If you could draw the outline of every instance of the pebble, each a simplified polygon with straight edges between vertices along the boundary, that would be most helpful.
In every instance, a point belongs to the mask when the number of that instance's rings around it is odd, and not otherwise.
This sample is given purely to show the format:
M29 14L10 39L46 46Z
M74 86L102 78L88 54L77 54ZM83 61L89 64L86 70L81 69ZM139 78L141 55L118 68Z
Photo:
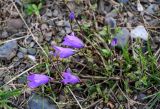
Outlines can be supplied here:
M48 25L46 24L42 24L41 26L41 30L43 30L48 29Z
M55 22L57 26L62 26L60 27L64 26L64 21L62 20L58 21Z
M126 3L130 0L118 0L119 3Z
M33 94L30 98L27 105L27 109L42 109L43 106L43 109L58 109L58 108L55 104L50 102L48 98L40 96L41 95Z
M35 42L31 42L29 45L32 49L33 46L34 48Z
M21 59L22 58L24 58L24 54L22 52L18 52L17 55L17 57Z
M137 96L137 100L142 101L140 102L144 101L144 97L146 97L146 95L142 93Z
M104 23L109 26L109 27L113 29L116 28L116 20L112 17L110 17L106 16L105 19Z
M148 40L148 33L145 28L144 26L137 26L135 29L131 30L131 37L134 38L140 38L144 40Z
M70 22L69 21L65 21L64 24L65 27L71 28Z
M61 29L61 31L59 33L60 36L64 36L66 34L64 29Z
M27 55L29 59L33 61L34 62L36 62L36 57L32 55Z
M17 19L9 19L7 22L7 30L10 32L17 32L17 30L22 28L24 24L22 20L19 18Z
M11 41L7 43L5 43L5 44L0 46L0 59L5 60L11 60L15 55L16 57L16 54L18 47L17 41Z
M146 9L147 13L152 14L156 13L155 12L159 10L159 6L155 4L152 4Z
M0 38L3 38L1 39L6 38L9 36L8 33L9 32L3 31L0 36Z
M71 28L66 27L65 30L67 34L71 33L72 32Z
M20 46L19 51L25 54L27 53L27 49L22 47L21 48Z
M57 9L56 8L53 12L53 16L56 17L57 17L59 13Z
M27 50L28 54L32 55L36 55L36 49L34 48L28 48Z
M52 38L52 32L47 32L43 35L45 35L45 39L46 41L50 41Z
M49 9L48 8L46 14L48 17L52 17L52 11Z

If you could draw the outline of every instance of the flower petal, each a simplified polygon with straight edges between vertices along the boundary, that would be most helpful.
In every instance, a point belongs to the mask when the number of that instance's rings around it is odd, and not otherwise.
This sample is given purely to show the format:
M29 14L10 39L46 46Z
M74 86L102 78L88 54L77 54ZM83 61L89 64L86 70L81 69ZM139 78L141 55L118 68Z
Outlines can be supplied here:
M69 17L70 20L74 20L75 16L74 12L72 12L74 11L70 12Z
M28 82L28 86L31 88L35 88L41 85L45 84L49 82L49 78L51 78L47 76L42 74L32 74L27 77Z
M111 42L111 46L113 47L117 45L118 43L118 42L117 38L113 38Z
M78 76L71 74L71 71L69 71L68 68L66 72L63 72L62 77L63 75L63 79L64 78L61 82L65 84L75 84L79 82L80 82L80 80Z
M75 48L83 48L84 47L84 43L77 37L75 36L73 32L69 35L68 35L65 37L63 42L61 43L64 45L65 45Z
M67 58L73 55L74 53L75 55L75 51L73 49L69 48L65 48L57 46L53 46L53 47L55 50L54 56L57 56L55 57L59 56L61 58Z

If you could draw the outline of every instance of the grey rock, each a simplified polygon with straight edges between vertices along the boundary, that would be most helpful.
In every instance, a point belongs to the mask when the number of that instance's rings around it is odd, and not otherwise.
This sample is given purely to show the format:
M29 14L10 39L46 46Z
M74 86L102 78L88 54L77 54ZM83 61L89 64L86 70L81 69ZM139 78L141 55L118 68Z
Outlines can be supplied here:
M8 33L9 32L3 31L0 36L0 38L7 38L9 36Z
M48 29L48 25L46 24L42 24L41 26L41 30L43 30Z
M50 41L52 38L52 32L47 32L43 35L45 35L45 39L46 41Z
M27 53L27 49L22 47L21 48L20 46L19 51L25 54Z
M106 16L105 19L105 24L107 25L112 29L114 29L116 26L116 20L112 17L110 17Z
M18 47L17 41L11 41L7 43L5 43L5 44L0 46L0 59L5 60L10 60L16 55Z
M140 102L144 101L144 97L146 97L146 95L142 93L137 96L137 100L142 101Z
M48 9L47 10L46 14L48 17L52 17L52 11Z
M67 34L71 33L72 32L71 28L66 27L65 30Z
M17 32L17 30L22 28L24 24L22 20L19 18L17 19L9 19L7 22L7 30L10 32Z
M155 4L151 4L146 10L149 14L153 14L157 11L159 10L159 5Z
M39 96L41 95L33 94L31 98L30 96L30 98L27 105L27 109L58 109L58 108L53 102L51 103L48 98L43 97Z
M64 21L62 19L61 21L57 21L55 22L57 26L61 26L60 27L64 26Z
M115 35L117 36L113 37L117 39L117 46L121 48L124 48L122 47L126 46L127 42L128 44L129 36L130 34L128 29L124 28L122 28L122 30Z
M126 3L130 0L118 0L119 3Z
M53 16L56 17L57 17L59 13L57 9L56 8L53 12Z
M71 28L70 22L69 21L65 21L64 24L65 27Z
M24 58L24 54L21 52L19 52L18 51L17 56L19 59Z
M36 53L36 49L34 48L29 48L27 49L28 53L28 54L33 55L37 54Z
M64 36L65 34L65 30L62 29L59 33L60 36Z
M32 49L33 46L34 48L35 42L31 42L29 45Z

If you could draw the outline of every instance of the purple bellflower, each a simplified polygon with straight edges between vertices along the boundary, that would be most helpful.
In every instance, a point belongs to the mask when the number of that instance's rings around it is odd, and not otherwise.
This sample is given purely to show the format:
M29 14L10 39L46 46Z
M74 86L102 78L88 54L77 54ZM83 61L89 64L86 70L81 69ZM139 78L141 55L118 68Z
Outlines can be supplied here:
M48 83L50 79L50 77L42 74L32 74L27 77L28 83L28 87L33 88L35 88L44 84Z
M71 13L70 11L69 18L70 20L74 20L75 19L75 15L73 11Z
M117 38L113 38L111 42L111 46L113 47L117 45L118 43L118 42Z
M84 47L84 43L77 37L73 34L75 33L73 32L69 35L68 35L65 37L63 43L62 41L62 45L66 45L74 48L83 48Z
M53 47L55 51L53 55L56 57L65 58L67 58L74 54L75 54L75 50L74 50L70 48L65 48L57 46L53 46Z
M65 84L75 84L80 82L80 80L78 76L72 74L70 69L67 69L67 71L62 73L63 79L61 82Z

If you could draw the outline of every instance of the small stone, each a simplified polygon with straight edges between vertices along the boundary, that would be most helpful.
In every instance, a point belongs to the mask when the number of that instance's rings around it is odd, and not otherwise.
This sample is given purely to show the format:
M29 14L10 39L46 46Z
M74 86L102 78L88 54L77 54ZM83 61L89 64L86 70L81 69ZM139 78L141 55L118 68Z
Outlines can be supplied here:
M52 11L48 9L47 8L46 16L51 17L52 17Z
M34 48L29 48L27 49L28 53L28 54L33 55L37 54L36 53L36 49Z
M65 30L67 34L71 33L72 32L71 28L67 28L66 26Z
M62 29L59 33L60 36L64 36L66 33L64 32L66 31Z
M1 35L0 34L0 38L7 38L9 36L8 33L9 32L3 31Z
M7 21L7 30L10 32L17 32L17 30L22 28L24 23L23 22L22 20L18 18L19 19L11 19Z
M147 96L146 95L142 93L143 94L139 94L137 97L137 100L141 101L141 102L145 100L143 99Z
M60 27L64 26L64 21L62 19L61 21L57 21L55 22L57 26L62 26Z
M146 12L150 14L154 14L155 12L159 10L159 6L155 4L151 4L146 10Z
M54 33L50 32L47 32L43 35L45 35L45 39L46 41L50 41L52 38L52 34Z
M56 103L51 102L48 98L40 96L41 95L33 94L30 98L27 105L27 109L41 109L43 107L45 109L58 109L58 107L54 104Z
M105 22L104 20L105 24L106 24L112 29L114 29L116 26L116 20L112 17L110 17L106 16L105 18Z
M65 27L71 28L70 22L69 21L65 21L64 24Z
M34 48L35 42L31 42L29 45L32 49L33 46Z
M41 30L43 30L48 29L48 25L46 24L42 24L41 26Z
M137 2L137 10L141 12L141 11L145 10L144 9L140 2Z
M119 3L126 3L130 0L118 0Z
M18 52L17 54L18 58L21 58L19 59L24 58L24 54L22 52Z
M137 26L135 29L131 30L131 37L134 38L140 38L144 40L148 40L148 33L145 28L144 26Z
M22 47L21 48L20 46L19 51L25 54L27 53L27 49Z
M16 54L18 47L17 41L11 41L7 43L5 43L5 44L0 46L0 59L5 60L11 60Z
M56 8L53 12L53 16L55 17L59 16L57 15L59 14L57 9Z
M36 60L35 56L31 55L27 55L29 59L33 61L34 62L36 62Z

